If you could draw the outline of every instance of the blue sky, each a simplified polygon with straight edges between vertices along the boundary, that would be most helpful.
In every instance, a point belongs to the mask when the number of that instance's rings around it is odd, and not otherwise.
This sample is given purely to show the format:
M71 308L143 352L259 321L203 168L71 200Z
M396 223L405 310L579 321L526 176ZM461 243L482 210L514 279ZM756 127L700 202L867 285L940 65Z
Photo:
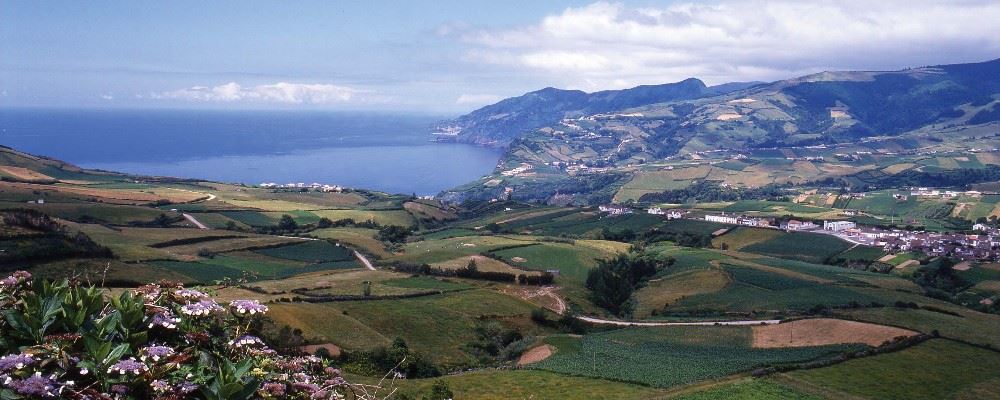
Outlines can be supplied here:
M931 2L911 1L807 3L776 1L719 1L704 2L632 1L621 3L577 1L500 1L146 2L46 2L6 1L0 8L0 106L131 108L246 108L414 111L461 113L506 97L548 86L590 91L676 81L693 76L712 84L744 80L775 80L828 69L893 69L931 64L979 61L1000 57L1000 38L993 32L1000 17L1000 3L993 1Z

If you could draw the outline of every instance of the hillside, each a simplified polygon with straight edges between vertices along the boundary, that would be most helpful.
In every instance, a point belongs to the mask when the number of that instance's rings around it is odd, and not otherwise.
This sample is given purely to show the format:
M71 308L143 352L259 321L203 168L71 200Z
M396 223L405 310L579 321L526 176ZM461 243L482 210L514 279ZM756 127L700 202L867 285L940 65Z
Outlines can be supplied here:
M721 94L758 84L758 82L734 83L708 87L701 80L690 78L679 82L657 85L646 85L624 90L611 90L588 93L577 90L564 90L549 87L487 106L453 120L440 123L435 128L438 139L489 145L507 145L522 134L554 123L564 118L573 118L656 103L693 99Z
M554 189L538 193L530 187L524 200L551 200L555 194L607 192L599 198L608 201L608 195L634 177L636 172L665 166L671 161L686 160L688 166L713 158L717 161L750 157L749 164L754 164L753 152L763 149L779 149L777 160L793 160L797 156L780 153L781 149L825 148L838 150L804 157L837 162L836 155L881 153L925 155L944 150L993 149L1000 113L997 97L1000 92L1000 59L981 63L934 66L887 72L861 71L825 72L766 84L748 85L724 85L714 90L693 79L669 85L671 96L661 86L657 95L646 95L643 87L616 92L581 93L548 89L488 106L453 121L455 140L480 143L511 143L503 164L508 171L521 167L532 170L529 181L540 182ZM482 198L524 188L526 183L510 178L529 176L516 171L493 178L502 180L471 197ZM875 167L870 161L816 174L817 179L844 175ZM742 187L781 182L782 175L763 180L755 179L736 183ZM470 188L464 187L445 195L455 199L466 198ZM583 182L577 176L602 174L597 185ZM643 187L651 192L667 190L669 185ZM555 96L542 94L563 94L555 107L552 102ZM865 148L844 149L858 144ZM552 185L553 180L568 183Z

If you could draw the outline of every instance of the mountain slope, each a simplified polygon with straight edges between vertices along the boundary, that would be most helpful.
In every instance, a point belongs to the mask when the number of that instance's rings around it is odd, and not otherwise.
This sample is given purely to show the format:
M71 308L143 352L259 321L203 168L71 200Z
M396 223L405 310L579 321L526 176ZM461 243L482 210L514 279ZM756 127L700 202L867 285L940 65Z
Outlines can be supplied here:
M927 147L936 146L949 150L1000 147L991 141L1000 131L1000 59L979 63L923 67L898 71L856 71L826 72L764 84L735 84L718 87L718 95L695 79L668 85L634 88L624 91L585 93L548 89L498 103L452 121L456 140L480 143L510 144L499 175L487 189L476 189L494 197L501 191L531 194L523 200L549 200L557 193L573 193L575 187L586 186L586 192L608 193L608 188L578 182L583 175L616 174L615 184L620 184L638 171L672 160L688 159L700 164L708 152L720 152L742 157L758 148L786 149L822 146L833 147L876 141L896 141L870 151L928 152ZM816 156L828 159L845 152L868 150L857 149ZM545 119L562 117L558 121L538 127ZM781 179L802 175L792 170ZM782 162L794 159L794 155L780 156ZM871 167L867 166L844 166L844 170ZM769 182L754 179L755 185ZM533 190L532 185L550 190ZM570 182L559 186L553 181ZM657 187L643 188L654 192Z
M562 119L595 114L655 103L690 99L719 94L728 90L743 88L747 83L728 84L709 88L702 81L691 78L680 82L658 85L645 85L629 89L601 91L589 94L578 90L563 90L550 87L505 100L479 109L453 120L440 123L436 128L439 138L480 144L505 145L526 132L555 123Z

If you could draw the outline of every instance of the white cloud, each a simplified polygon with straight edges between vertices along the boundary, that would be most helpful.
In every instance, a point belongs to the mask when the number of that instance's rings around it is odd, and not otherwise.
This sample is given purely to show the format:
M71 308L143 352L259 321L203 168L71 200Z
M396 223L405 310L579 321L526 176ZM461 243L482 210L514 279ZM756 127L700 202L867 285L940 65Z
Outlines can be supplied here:
M501 100L503 98L501 96L489 94L462 94L457 98L456 103L458 105L485 105L494 103Z
M168 99L207 102L252 102L298 104L325 104L350 102L366 92L352 88L327 84L308 84L281 82L248 87L244 87L234 81L213 87L195 86L183 89L149 94L151 99Z
M979 61L1000 57L1000 35L995 35L996 21L1000 21L1000 2L989 0L945 2L925 0L809 2L720 0L709 3L680 3L658 8L629 8L623 5L601 2L547 16L536 24L511 28L456 31L452 26L446 33L459 37L468 47L464 60L537 71L563 86L587 89L599 89L675 81L694 76L712 83L740 80L773 80L826 69L890 69L931 64Z
M109 101L114 100L115 97L113 95L109 94L106 93L99 96L104 100L105 100Z

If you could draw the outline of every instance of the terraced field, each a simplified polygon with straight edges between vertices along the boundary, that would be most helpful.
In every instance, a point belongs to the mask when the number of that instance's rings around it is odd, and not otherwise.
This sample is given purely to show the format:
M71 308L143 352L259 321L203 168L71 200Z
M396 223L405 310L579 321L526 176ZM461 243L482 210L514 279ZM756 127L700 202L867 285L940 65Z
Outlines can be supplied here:
M642 383L658 387L671 387L750 370L755 367L823 358L858 346L830 346L772 349L755 349L750 346L750 327L669 327L665 328L631 328L602 333L589 334L583 337L553 337L546 341L558 349L552 357L532 365L532 368L581 376L598 377L621 381ZM602 360L599 365L593 360Z

